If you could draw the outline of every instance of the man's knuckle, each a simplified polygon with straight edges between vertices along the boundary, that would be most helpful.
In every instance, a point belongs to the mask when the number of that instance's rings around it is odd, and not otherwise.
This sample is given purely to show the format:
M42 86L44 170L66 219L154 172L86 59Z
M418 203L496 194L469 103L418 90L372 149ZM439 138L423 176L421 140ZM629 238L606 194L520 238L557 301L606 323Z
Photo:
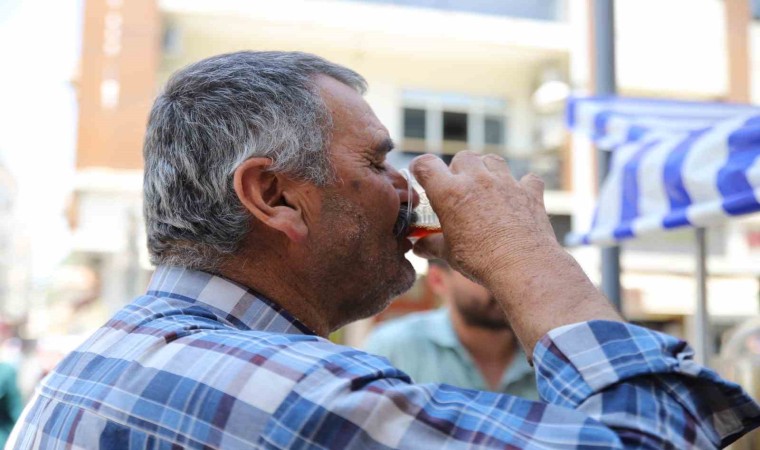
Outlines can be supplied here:
M432 154L427 153L429 154L424 154L418 157L418 161L429 161L436 160L438 157Z

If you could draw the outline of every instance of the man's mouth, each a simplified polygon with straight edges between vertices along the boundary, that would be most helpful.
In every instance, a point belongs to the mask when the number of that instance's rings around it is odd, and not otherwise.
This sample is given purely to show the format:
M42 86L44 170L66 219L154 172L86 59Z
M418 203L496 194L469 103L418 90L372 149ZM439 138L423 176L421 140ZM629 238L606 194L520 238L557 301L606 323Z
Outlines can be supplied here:
M400 205L398 216L393 228L393 233L398 239L405 238L409 233L411 223L412 215L409 210L410 205L406 203Z

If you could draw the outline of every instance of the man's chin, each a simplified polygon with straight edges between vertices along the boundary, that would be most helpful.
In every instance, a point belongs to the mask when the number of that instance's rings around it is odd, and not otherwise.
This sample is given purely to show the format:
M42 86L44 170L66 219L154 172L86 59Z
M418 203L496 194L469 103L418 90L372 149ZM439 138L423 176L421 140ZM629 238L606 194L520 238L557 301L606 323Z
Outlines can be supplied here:
M403 262L399 266L399 270L397 275L385 285L383 292L378 294L375 301L368 301L367 304L372 306L365 310L362 318L373 316L382 312L391 304L393 300L410 290L414 284L416 279L416 273L411 263L404 258Z
M399 277L400 291L393 295L393 297L398 296L410 290L414 284L416 280L416 271L410 261L404 257L402 263L401 262L403 275Z
M347 319L343 325L352 322L374 316L384 311L391 303L395 298L406 292L414 286L414 282L416 278L416 273L412 264L403 257L403 262L398 265L399 270L396 275L390 278L384 283L376 284L380 289L374 291L374 293L365 292L367 295L360 299L355 298L350 307L355 316ZM348 311L347 308L342 311Z
M396 275L389 278L387 283L385 284L384 295L386 306L397 297L400 296L410 290L413 286L416 280L416 272L412 264L406 258L402 257L397 266Z

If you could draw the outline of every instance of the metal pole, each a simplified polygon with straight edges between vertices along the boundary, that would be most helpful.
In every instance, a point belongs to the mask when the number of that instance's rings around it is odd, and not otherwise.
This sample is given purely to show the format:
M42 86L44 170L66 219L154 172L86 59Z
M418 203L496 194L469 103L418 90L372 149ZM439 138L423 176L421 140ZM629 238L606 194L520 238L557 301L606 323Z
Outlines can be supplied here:
M619 312L622 307L621 296L621 288L620 275L621 271L620 256L620 246L610 246L601 249L601 287L604 294ZM603 182L609 167L609 162L612 154L608 151L598 151L598 159L599 173L604 175L600 177Z
M614 24L614 0L594 0L593 5L595 72L595 91L597 95L614 95L616 91L615 61ZM620 246L602 248L601 253L601 283L602 291L617 309L621 310L620 257ZM608 151L598 149L597 154L599 182L600 187L606 177L609 169L610 155Z
M696 247L697 251L696 264L697 298L694 319L694 342L695 358L698 363L707 365L710 361L712 346L710 325L707 307L707 271L706 262L707 258L706 239L706 232L705 228L699 227L695 230Z

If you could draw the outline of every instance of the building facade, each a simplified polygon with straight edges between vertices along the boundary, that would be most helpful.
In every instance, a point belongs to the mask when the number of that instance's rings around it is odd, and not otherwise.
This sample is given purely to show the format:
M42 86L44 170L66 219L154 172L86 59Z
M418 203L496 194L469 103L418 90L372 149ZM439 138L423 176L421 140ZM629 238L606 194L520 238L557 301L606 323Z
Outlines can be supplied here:
M276 2L237 0L136 0L93 0L87 2L80 86L80 118L76 197L72 211L76 251L94 262L102 279L102 297L112 310L140 290L151 269L146 258L140 206L142 136L150 102L172 72L206 56L240 50L294 50L311 52L354 69L366 77L370 86L367 99L399 147L393 163L401 165L420 152L434 152L446 157L463 148L504 155L518 176L531 170L547 180L546 205L560 239L571 229L584 230L591 221L596 190L594 149L581 137L571 137L564 128L563 105L569 93L583 94L592 92L590 1L548 0L472 1L402 0L283 0ZM736 74L745 66L748 101L760 99L759 51L760 28L754 22L745 24L746 33L736 31L736 16L720 0L644 0L617 3L618 84L621 95L710 100L734 98ZM694 244L689 231L654 236L622 246L626 313L632 318L688 336L695 295L692 282ZM722 329L758 312L758 276L760 272L760 220L751 216L709 231L712 311ZM571 249L594 281L598 279L598 250L593 248ZM395 312L430 307L430 295L414 289ZM346 337L359 343L367 327L361 325ZM419 272L424 273L425 264L415 259Z

